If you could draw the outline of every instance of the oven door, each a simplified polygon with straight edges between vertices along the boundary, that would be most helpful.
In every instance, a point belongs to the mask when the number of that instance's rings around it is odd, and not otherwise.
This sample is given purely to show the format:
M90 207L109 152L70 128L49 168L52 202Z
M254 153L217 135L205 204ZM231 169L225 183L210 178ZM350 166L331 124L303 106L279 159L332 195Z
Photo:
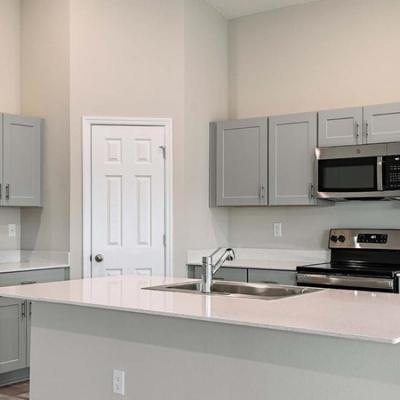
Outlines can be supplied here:
M297 272L297 285L299 286L342 289L360 290L389 292L395 292L396 290L395 279L391 278L377 277L369 277L359 276L326 274L307 272Z
M317 197L326 199L373 198L383 197L382 174L382 156L373 156L371 157L360 157L323 159L318 159L317 164Z

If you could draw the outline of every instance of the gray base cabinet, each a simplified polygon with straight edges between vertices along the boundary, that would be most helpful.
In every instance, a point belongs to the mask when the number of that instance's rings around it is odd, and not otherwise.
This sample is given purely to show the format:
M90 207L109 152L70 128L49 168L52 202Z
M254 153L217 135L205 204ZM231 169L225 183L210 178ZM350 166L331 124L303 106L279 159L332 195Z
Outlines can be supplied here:
M9 373L29 367L30 359L30 338L32 306L31 302L19 300L0 298L0 384L8 383L8 380L14 378L18 380L18 373L11 374ZM69 268L58 268L56 269L45 269L20 272L0 273L0 286L10 286L57 281L61 281L69 279ZM26 370L21 376L26 377Z
M0 298L0 374L23 368L27 366L27 325L26 302L19 300Z
M317 203L313 195L313 187L315 150L317 143L317 113L305 113L301 114L297 114L271 117L269 120L269 205L313 205Z
M221 280L241 282L277 284L286 285L296 285L296 271L291 271L266 269L236 268L222 267L216 274L214 278L216 280ZM201 279L201 271L202 267L198 265L188 265L188 278L195 279Z
M214 276L214 280L224 280L228 281L247 282L247 269L243 268L234 268L224 267L220 268ZM201 275L202 267L197 265L195 266L188 266L188 277L195 279L200 279Z
M282 284L280 285L297 285L296 276L296 272L294 271L272 270L256 269L248 269L248 282L251 283Z

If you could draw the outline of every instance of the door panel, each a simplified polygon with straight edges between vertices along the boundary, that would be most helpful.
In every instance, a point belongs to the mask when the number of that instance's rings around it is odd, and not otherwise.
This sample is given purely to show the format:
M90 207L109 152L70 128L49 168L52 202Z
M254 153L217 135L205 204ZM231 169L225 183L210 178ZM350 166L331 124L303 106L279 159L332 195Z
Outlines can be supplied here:
M26 306L26 302L19 300L0 298L0 373L7 372L26 367L27 365L27 349L26 347L27 339L26 310L22 308Z
M142 275L165 275L165 251L164 244L165 210L164 202L165 192L163 147L165 142L165 132L163 127L130 126L93 126L92 131L92 255L92 276L115 275L134 273ZM95 260L95 255L101 255L102 259Z
M216 190L217 194L217 206L238 206L267 204L267 182L268 184L267 163L267 118L256 118L247 120L227 121L217 123L217 138L216 142L217 150L216 154L217 160L216 172L217 176Z
M365 131L365 141L368 143L379 143L400 141L400 103L392 103L394 104L389 104L370 106L364 107Z
M357 108L352 108L322 111L318 113L318 146L321 147L340 146L358 144L362 144L362 128L363 112L362 107L355 107Z
M10 206L41 206L41 120L37 118L33 118L4 114L3 153L3 189L2 204Z
M273 117L269 118L269 205L306 205L315 204L311 189L313 181L314 161L317 138L317 132L316 128L317 118L316 112Z

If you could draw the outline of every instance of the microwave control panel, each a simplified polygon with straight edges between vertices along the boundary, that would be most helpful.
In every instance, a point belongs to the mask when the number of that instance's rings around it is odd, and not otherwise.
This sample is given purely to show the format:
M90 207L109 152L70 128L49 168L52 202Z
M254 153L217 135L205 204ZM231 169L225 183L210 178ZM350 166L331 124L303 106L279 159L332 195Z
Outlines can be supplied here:
M398 156L390 156L384 157L384 176L385 190L396 190L400 189L400 155Z

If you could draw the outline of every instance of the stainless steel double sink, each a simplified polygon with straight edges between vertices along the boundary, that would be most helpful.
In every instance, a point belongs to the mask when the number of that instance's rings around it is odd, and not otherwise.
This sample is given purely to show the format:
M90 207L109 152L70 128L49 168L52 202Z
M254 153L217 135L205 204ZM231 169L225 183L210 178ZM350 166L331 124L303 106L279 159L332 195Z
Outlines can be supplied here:
M257 298L265 300L273 300L315 292L321 290L321 289L308 288L270 284L247 283L235 282L222 282L218 281L213 283L211 295L219 295L242 298ZM149 290L176 292L198 294L204 294L201 290L200 281L192 281L175 284L170 284L143 288Z

